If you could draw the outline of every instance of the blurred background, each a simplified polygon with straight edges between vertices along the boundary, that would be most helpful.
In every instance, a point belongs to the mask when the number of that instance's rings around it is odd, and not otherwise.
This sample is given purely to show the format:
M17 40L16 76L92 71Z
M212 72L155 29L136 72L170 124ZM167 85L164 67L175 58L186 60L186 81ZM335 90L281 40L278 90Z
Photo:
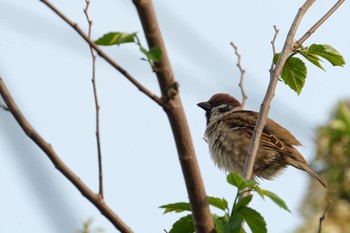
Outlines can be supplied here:
M280 30L276 43L277 51L281 50L290 25L303 1L199 1L163 1L155 0L154 4L176 78L180 85L180 93L190 126L201 171L208 195L226 198L232 204L235 193L233 188L226 184L226 174L215 167L210 158L206 143L203 139L205 120L203 111L195 105L199 102L207 100L215 93L226 92L241 99L238 85L240 73L236 66L237 58L229 42L237 44L242 57L242 65L247 71L244 85L248 97L246 108L258 111L269 81L269 72L272 56L271 41L274 35L273 24ZM95 112L91 78L91 60L89 48L76 32L39 1L0 0L0 74L23 113L40 134L50 143L61 158L89 187L97 192L98 188L97 157L95 137ZM98 92L101 108L101 125L105 199L110 206L135 232L163 232L170 229L172 224L180 215L173 214L163 215L159 206L188 199L169 123L162 109L140 92L120 74L98 57L97 62L97 78ZM81 195L77 189L58 172L46 156L28 139L8 112L0 111L0 182L2 191L0 195L0 226L2 232L75 232L82 228L82 222L92 218L92 228L103 228L104 232L115 232L114 227ZM282 83L278 84L269 116L291 131L305 145L299 149L308 161L312 161L316 152L317 129L328 122L339 101L349 98L350 88L349 67L333 67L325 61L325 72L307 63L308 75L304 89L299 96ZM304 172L289 167L281 177L273 181L262 181L260 186L274 192L286 201L292 213L286 212L270 202L256 197L252 204L265 218L270 232L294 232L304 221L305 216L299 212L304 196L310 195L309 188L310 177ZM131 1L91 0L89 15L93 22L93 40L110 31L138 32L142 42L146 45L136 11ZM332 45L349 61L350 54L348 25L349 19L349 3L345 2L339 10L306 41L305 46L315 43ZM154 93L159 94L157 81L148 64L140 59L142 55L135 44L102 48L114 59ZM85 0L62 1L54 0L53 4L86 31L88 27L83 11ZM306 15L300 26L296 38L301 37L336 1L316 2Z

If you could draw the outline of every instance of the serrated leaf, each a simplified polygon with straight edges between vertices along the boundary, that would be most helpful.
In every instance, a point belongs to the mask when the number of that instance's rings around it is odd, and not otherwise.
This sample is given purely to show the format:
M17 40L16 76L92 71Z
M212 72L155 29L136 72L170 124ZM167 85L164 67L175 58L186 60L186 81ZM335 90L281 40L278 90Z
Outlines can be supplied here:
M172 229L168 232L171 233L193 233L195 232L194 223L193 225L192 214L185 216L181 218L173 224Z
M264 219L261 215L260 213L253 209L248 207L243 207L239 209L239 215L241 215L247 223L249 227L253 233L267 233L266 223Z
M110 32L110 33L105 34L97 40L94 42L98 45L107 46L116 45L114 44L119 45L123 43L128 43L135 42L135 39L136 33L115 32L114 32Z
M237 173L233 172L234 173L230 173L227 177L227 182L232 185L238 188L239 190L240 188L240 187L246 183L246 181L242 176Z
M283 68L281 75L281 77L285 84L287 85L299 95L304 85L307 73L307 69L304 62L300 59L295 57L289 57L286 62Z
M342 55L335 49L331 46L326 44L313 44L309 47L308 52L319 56L320 56L324 58L328 61L334 66L343 66L345 65L345 61Z
M161 60L162 56L162 52L160 48L156 46L150 49L150 51L148 51L146 55L147 55L148 59L154 62L159 62Z
M191 211L191 208L189 203L183 202L179 202L177 203L173 203L161 206L158 208L162 208L165 209L163 214L165 214L171 212L175 212L177 213L185 211Z
M243 207L248 205L251 201L253 197L252 195L249 195L242 198L242 199L237 202L235 206L235 210L234 210L235 212L239 211L239 209Z
M276 204L281 208L289 212L291 212L284 201L276 194L267 190L262 190L265 197L266 195L269 198Z
M310 53L309 53L306 51L301 51L300 54L305 58L316 66L325 71L325 70L320 63L321 60L320 59L317 55Z
M207 198L208 200L209 205L213 206L220 209L224 211L228 209L228 203L223 197L222 199L220 198L208 196Z

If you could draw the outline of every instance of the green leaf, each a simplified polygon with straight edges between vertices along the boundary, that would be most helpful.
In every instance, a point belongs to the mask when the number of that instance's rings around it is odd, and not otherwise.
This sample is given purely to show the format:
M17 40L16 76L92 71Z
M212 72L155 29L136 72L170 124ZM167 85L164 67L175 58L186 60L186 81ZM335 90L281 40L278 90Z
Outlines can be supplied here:
M150 60L154 62L159 62L161 60L162 56L162 52L160 48L156 46L154 47L153 47L148 51L146 55L148 58Z
M243 189L247 187L252 188L258 185L259 184L256 180L252 179L250 180L245 180L245 183L241 185L240 189Z
M235 214L231 216L229 222L229 232L232 233L241 233L243 231L244 233L244 229L242 228L243 216L242 216L238 214Z
M301 59L293 57L289 57L286 62L283 68L281 75L281 77L285 84L287 85L299 95L304 85L307 73L307 69L304 62Z
M177 213L185 211L191 211L191 208L189 203L183 202L177 202L179 203L174 203L161 206L158 208L161 208L165 209L164 212L164 214L168 213L173 211Z
M220 209L224 211L228 209L228 203L223 197L223 199L215 197L208 196L207 198L210 205Z
M313 44L309 47L308 52L319 56L320 56L324 58L328 61L334 66L343 66L345 65L345 61L342 55L335 49L329 45L325 44Z
M247 223L253 233L267 233L266 223L264 219L261 215L260 213L253 209L248 207L243 207L241 208L240 208L238 213L242 216Z
M291 212L284 201L277 195L274 193L267 190L261 190L263 191L263 195L268 197L269 198L276 204L281 208L289 212Z
M242 198L242 199L237 202L235 206L235 210L234 212L240 211L238 210L243 207L248 205L251 201L253 197L252 195L249 195Z
M195 230L192 218L192 214L185 216L181 218L173 224L172 228L169 233L194 233L195 231Z
M219 216L215 214L213 214L214 223L215 225L216 233L229 233L229 219L227 215L223 216Z
M316 66L325 71L325 70L320 63L321 60L320 59L317 55L310 53L307 52L309 51L301 51L300 54L305 58Z
M133 33L117 32L111 32L106 34L105 34L97 40L94 42L98 45L107 46L116 45L114 44L119 45L123 43L130 43L135 42L135 38L137 33Z
M276 64L280 55L280 53L276 53L273 58L273 63Z
M240 187L244 185L246 182L246 181L242 176L237 173L230 173L227 177L227 182L232 185L238 188L238 189L242 189Z

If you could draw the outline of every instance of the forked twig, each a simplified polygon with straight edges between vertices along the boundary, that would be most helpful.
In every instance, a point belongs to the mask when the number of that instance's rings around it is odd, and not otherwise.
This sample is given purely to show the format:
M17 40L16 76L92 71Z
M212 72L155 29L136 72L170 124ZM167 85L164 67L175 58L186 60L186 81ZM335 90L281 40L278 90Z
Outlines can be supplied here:
M327 205L322 215L319 220L319 226L318 233L321 233L322 225L322 224L326 217L326 215L332 204L332 201L330 201Z
M242 104L244 108L246 100L248 98L245 92L243 84L245 72L246 72L245 69L242 68L241 63L241 56L238 51L238 46L235 45L234 42L231 42L231 44L235 51L235 53L237 57L237 64L236 64L240 71L241 75L240 74L240 79L239 86L241 91L242 97Z
M98 55L106 61L113 67L117 70L132 83L143 93L154 101L159 105L163 107L164 107L164 104L161 98L160 98L149 90L138 81L130 74L118 64L94 43L83 31L77 24L73 22L61 12L53 5L47 0L39 0L47 6L76 31L92 48L96 51Z
M93 88L94 98L96 113L96 138L97 146L98 160L99 182L99 195L103 198L104 198L103 185L103 180L102 159L101 145L100 134L100 107L98 99L97 91L96 78L96 55L92 47L93 46L89 46L92 59L92 84ZM93 23L89 16L88 11L90 4L90 0L85 0L86 5L84 11L85 16L89 26L88 27L88 36L91 40L92 26Z
M305 42L305 40L309 38L318 28L319 27L335 12L345 0L339 0L325 15L310 28L299 40L295 42L297 47L301 45Z
M271 42L272 47L273 57L273 59L276 54L277 54L276 49L275 43L279 32L279 30L276 25L273 26L274 30L274 34L273 38ZM274 62L272 58L272 60L270 69L270 73L272 71L274 67Z
M307 0L299 10L292 24L288 34L283 48L278 60L275 65L273 70L270 71L270 82L263 101L260 108L259 114L253 133L250 143L248 153L246 158L245 165L243 171L243 177L246 179L252 179L253 167L260 142L261 135L265 126L271 102L277 85L278 79L285 63L290 53L293 51L294 39L296 31L302 19L306 12L316 0Z

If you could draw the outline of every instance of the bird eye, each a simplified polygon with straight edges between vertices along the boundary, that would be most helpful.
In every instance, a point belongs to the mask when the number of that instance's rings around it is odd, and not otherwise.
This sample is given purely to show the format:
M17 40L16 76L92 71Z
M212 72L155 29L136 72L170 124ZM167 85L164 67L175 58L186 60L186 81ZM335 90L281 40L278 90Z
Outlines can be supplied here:
M226 105L224 106L219 108L219 111L222 113L227 112L231 110L232 110L232 106Z

